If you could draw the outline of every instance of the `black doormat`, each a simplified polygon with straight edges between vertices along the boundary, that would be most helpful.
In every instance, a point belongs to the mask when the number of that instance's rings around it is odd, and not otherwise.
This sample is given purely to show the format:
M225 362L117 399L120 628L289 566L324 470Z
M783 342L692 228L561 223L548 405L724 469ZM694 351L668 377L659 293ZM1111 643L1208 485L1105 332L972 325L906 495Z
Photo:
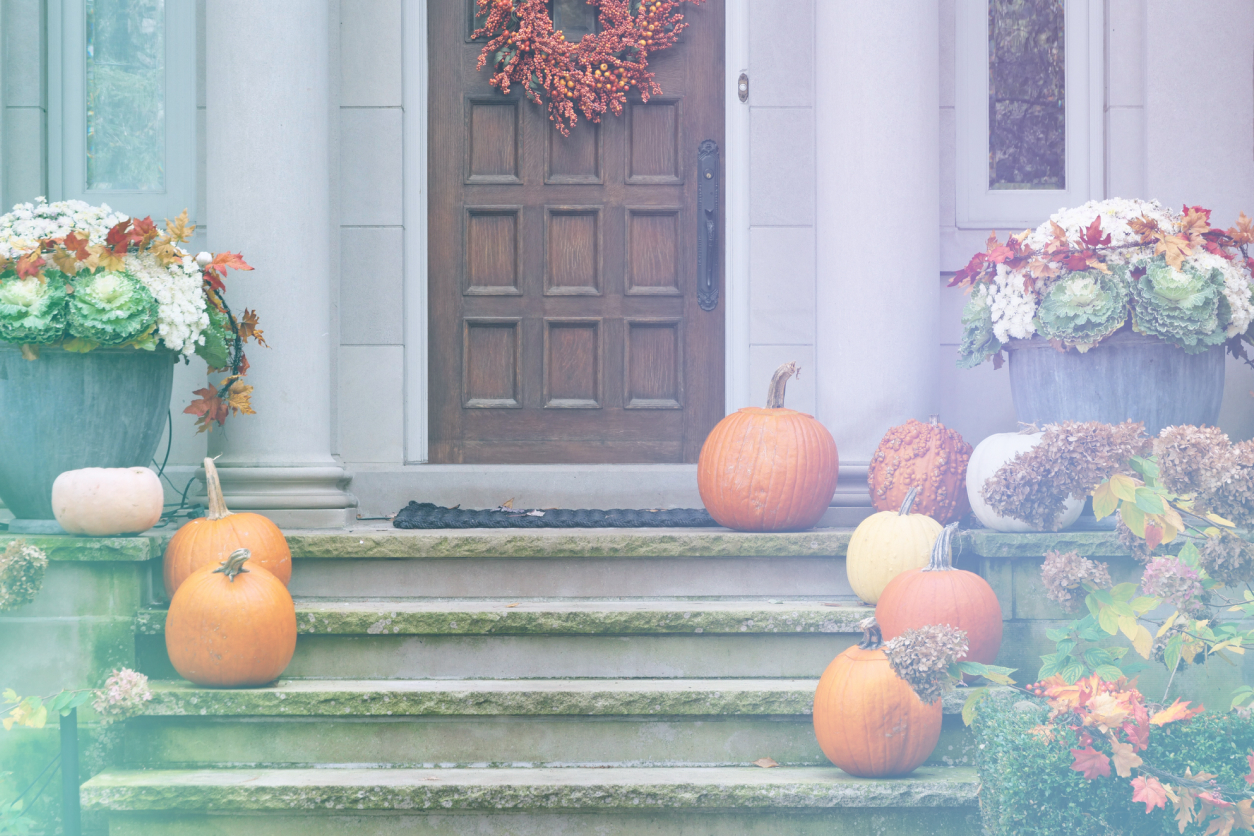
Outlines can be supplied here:
M474 510L445 507L411 501L393 520L394 527L402 529L517 528L591 528L714 527L718 525L705 509L639 510L620 509L604 510L581 509L577 510L561 509L528 510L505 508Z

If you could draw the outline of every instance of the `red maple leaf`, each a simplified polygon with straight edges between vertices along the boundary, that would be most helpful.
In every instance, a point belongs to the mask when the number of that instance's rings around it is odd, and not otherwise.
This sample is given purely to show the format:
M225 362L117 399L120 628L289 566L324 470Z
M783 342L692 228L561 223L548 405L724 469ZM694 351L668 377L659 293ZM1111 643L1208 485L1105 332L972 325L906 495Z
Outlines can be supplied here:
M22 256L18 260L16 266L16 271L19 278L27 278L39 275L40 270L46 263L37 250Z
M1108 756L1089 745L1082 749L1069 749L1075 760L1071 769L1081 772L1086 779L1093 779L1097 777L1110 777L1110 760Z
M219 426L223 425L230 412L229 404L218 397L218 390L211 387L205 387L192 393L201 396L184 409L184 413L199 416L196 424L199 428L197 432L212 431L212 424L215 420Z
M1082 243L1089 247L1105 246L1109 245L1112 239L1110 234L1102 236L1101 220L1099 214L1092 222L1087 229L1081 232L1080 239Z
M213 289L219 292L225 292L224 280L228 269L245 270L253 270L254 268L246 263L240 254L225 251L215 255L213 259L204 269L203 274L205 282Z
M1152 552L1162 541L1165 533L1161 526L1153 522L1146 521L1145 526L1145 538L1148 549Z
M1191 207L1186 204L1182 204L1182 214L1187 217L1191 214L1201 214L1208 225L1210 220L1212 210L1204 208L1200 206L1193 206Z
M62 243L65 249L73 253L79 261L86 261L90 254L87 248L89 241L87 237L79 237L77 233L72 231L65 236Z
M1144 802L1146 806L1146 814L1155 809L1165 809L1167 794L1159 780L1152 776L1139 776L1132 779L1131 783L1135 791L1132 797L1133 802Z
M986 253L981 252L974 254L965 267L955 273L955 274L948 284L949 287L959 286L976 277L983 271L987 257Z
M1251 754L1247 755L1247 762L1250 767L1250 772L1245 777L1245 781L1249 784L1254 784L1254 752L1251 752Z
M1085 250L1070 256L1063 261L1068 270L1075 271L1082 271L1088 268L1091 251Z

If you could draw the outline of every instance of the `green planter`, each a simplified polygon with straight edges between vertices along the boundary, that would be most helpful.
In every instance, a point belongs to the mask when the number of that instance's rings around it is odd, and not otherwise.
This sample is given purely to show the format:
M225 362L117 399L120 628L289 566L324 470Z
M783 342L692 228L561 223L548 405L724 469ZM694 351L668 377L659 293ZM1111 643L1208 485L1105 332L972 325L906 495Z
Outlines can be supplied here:
M38 360L24 360L18 346L0 343L0 497L18 519L52 520L51 490L54 479L64 471L87 467L125 467L150 465L166 423L170 403L175 353L167 350L99 349L83 354L45 346Z

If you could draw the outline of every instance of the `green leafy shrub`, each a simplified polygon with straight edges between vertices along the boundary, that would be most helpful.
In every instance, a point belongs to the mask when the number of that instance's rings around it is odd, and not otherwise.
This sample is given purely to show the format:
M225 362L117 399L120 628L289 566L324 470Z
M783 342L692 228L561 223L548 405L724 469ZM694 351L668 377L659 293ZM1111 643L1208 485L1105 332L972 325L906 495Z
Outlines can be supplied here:
M1113 268L1112 275L1095 270L1072 273L1054 284L1043 296L1038 313L1039 332L1048 339L1057 339L1084 352L1119 329L1127 321L1127 268L1121 265Z
M45 281L32 277L21 279L12 276L0 282L0 338L7 342L19 344L48 344L57 342L63 338L67 323L66 304L67 298L65 276L49 270Z
M1055 726L1053 742L1044 739L1031 731L1046 720L1048 709L1042 700L1025 699L1021 692L992 692L979 705L974 724L976 764L981 785L980 801L985 831L990 836L1162 836L1181 833L1169 809L1146 814L1144 804L1132 801L1132 790L1127 781L1102 779L1089 780L1072 768L1074 760L1070 750L1079 746L1074 732ZM1187 721L1173 723L1153 731L1147 750L1141 753L1147 763L1181 776L1187 770L1215 774L1219 785L1244 787L1249 767L1246 757L1254 747L1254 721L1239 714L1207 712ZM1198 836L1206 828L1189 825L1184 836Z
M1170 266L1160 257L1149 263L1144 275L1131 284L1135 326L1138 331L1155 336L1179 346L1189 353L1199 353L1226 341L1226 322L1231 318L1230 306L1224 295L1224 278L1219 270L1200 271L1189 269L1178 270Z
M157 303L151 292L134 276L125 271L104 271L93 274L85 274L74 280L69 309L69 330L72 335L106 346L120 345L135 339L154 326L157 316Z

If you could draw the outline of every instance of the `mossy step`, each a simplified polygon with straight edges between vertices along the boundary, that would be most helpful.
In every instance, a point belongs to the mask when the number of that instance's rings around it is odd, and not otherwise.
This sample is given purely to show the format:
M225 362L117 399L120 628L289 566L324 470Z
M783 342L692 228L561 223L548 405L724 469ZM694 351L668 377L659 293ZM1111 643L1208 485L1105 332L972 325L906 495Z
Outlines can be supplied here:
M327 769L105 770L84 784L81 791L85 810L145 812L173 811L222 814L369 811L413 814L422 811L562 811L581 809L604 811L679 810L830 810L846 808L968 808L977 806L977 775L966 767L923 767L901 779L865 779L852 777L834 767L782 768L735 768Z
M297 600L298 631L302 635L431 635L435 636L540 635L588 636L593 635L782 633L857 633L857 623L875 612L873 608L850 601L830 602L810 600L647 600L627 601L569 600L545 601L400 599L377 601L332 601L320 600ZM163 609L141 610L136 619L136 632L141 635L163 635L167 611Z

